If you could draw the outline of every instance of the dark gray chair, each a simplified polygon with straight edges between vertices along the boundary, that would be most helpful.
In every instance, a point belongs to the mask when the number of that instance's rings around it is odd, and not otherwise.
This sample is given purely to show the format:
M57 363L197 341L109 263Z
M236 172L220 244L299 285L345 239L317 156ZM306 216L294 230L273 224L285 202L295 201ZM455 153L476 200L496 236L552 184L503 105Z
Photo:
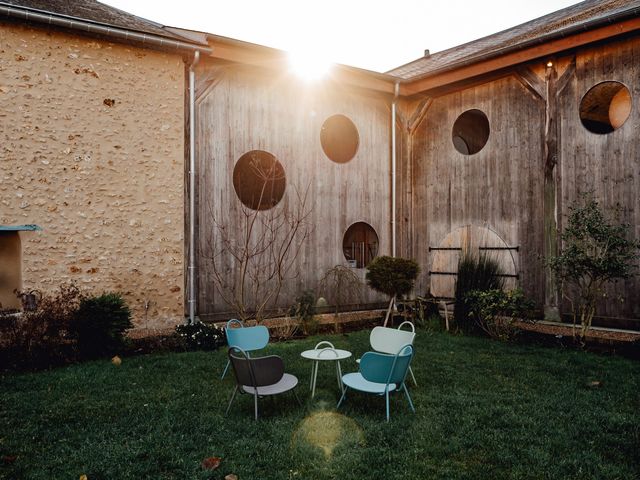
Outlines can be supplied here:
M229 360L232 366L236 380L236 385L234 389L225 414L227 415L237 392L249 394L254 396L255 419L258 420L258 397L277 395L291 390L300 405L300 401L294 389L298 385L298 380L295 376L285 373L283 360L277 356L270 356L255 358L251 358L241 348L231 347L228 351Z

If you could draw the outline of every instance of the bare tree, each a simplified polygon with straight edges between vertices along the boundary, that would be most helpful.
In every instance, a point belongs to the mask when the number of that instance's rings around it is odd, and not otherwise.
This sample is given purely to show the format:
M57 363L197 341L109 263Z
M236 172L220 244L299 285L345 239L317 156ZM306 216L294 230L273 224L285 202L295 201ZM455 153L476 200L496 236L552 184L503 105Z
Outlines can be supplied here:
M334 321L335 331L339 332L339 325L338 318L341 307L347 303L355 301L360 303L362 295L362 284L352 268L340 265L336 265L326 271L319 284L319 290L326 293L330 298L334 306Z
M251 187L256 194L250 203L252 209L243 202L237 219L229 219L225 222L213 215L214 233L209 242L209 258L211 262L213 282L220 297L242 321L253 319L260 323L270 310L276 307L283 287L289 281L298 276L297 259L312 230L309 220L313 208L309 206L309 184L303 192L293 186L280 204L276 205L280 199L273 186L280 182L284 187L284 171L276 160L267 165L258 159L252 159L250 164L253 183Z

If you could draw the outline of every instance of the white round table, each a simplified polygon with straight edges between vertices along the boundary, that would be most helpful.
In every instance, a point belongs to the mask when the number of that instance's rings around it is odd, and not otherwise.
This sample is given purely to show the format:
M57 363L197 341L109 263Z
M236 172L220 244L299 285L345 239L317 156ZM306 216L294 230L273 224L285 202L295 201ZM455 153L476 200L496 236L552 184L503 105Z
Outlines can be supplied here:
M317 375L319 363L323 361L336 361L336 373L341 395L345 389L342 383L342 375L340 361L345 359L351 357L352 353L346 350L336 349L329 341L322 341L316 345L315 349L303 351L301 354L302 357L313 361L310 383L310 389L314 398L315 392ZM321 348L322 345L326 345L326 347Z

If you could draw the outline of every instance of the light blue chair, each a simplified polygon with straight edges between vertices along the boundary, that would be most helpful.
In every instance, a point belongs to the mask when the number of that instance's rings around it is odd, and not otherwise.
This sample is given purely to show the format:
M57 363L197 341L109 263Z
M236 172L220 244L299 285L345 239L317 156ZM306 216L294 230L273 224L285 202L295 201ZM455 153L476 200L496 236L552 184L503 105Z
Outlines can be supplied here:
M243 351L249 356L250 352L263 349L269 343L269 333L267 327L260 325L249 327L245 327L243 323L237 319L230 319L226 325L225 330L228 346L231 348L237 348ZM227 360L227 363L222 374L221 379L225 379L224 378L231 362Z
M397 354L393 355L376 352L368 352L363 355L360 360L359 372L342 375L342 380L345 387L341 398L337 405L338 409L346 396L348 388L380 396L385 396L386 406L386 418L388 423L390 417L389 408L389 392L404 391L411 409L415 414L415 409L408 391L405 381L414 352L412 344L406 344L400 348Z

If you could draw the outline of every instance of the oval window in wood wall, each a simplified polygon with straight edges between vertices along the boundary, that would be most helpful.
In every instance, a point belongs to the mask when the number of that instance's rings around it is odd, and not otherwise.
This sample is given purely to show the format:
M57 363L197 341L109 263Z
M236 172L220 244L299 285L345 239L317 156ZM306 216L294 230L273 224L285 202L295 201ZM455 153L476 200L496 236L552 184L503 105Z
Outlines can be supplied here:
M454 146L457 151L465 155L472 155L479 152L484 147L488 140L490 132L490 128L488 118L481 110L476 109L472 109L464 112L457 118L453 126L452 133L452 141Z
M326 119L322 126L320 134L321 145L328 158L337 163L345 163L351 160L357 153L359 146L359 134L356 126L347 116L340 114L336 114Z
M233 173L233 183L236 194L242 203L249 208L255 210L267 210L276 205L282 198L285 192L286 178L283 166L271 153L259 150L253 150L242 155L235 165Z
M356 268L364 268L377 256L379 244L378 236L374 228L366 222L356 222L349 227L345 233L343 239L343 253L350 266Z
M622 126L630 115L631 109L631 95L627 87L621 83L616 81L605 81L593 86L583 97L580 103L580 108L579 113L583 126L592 133L601 134L611 133Z

